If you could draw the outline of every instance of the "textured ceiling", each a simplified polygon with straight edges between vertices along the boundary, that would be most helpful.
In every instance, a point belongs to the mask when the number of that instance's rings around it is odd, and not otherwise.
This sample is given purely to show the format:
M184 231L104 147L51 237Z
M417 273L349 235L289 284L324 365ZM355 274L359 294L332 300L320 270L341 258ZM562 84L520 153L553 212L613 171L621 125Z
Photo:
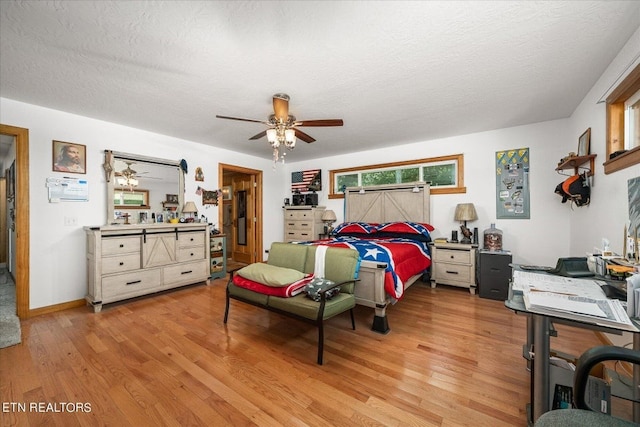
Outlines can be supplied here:
M344 127L301 129L318 140L312 144L301 143L288 157L289 162L568 117L640 24L640 1L495 1L356 2L138 1L0 1L0 95L4 97L267 158L271 156L266 139L250 142L248 138L265 129L262 124L216 119L216 114L264 120L272 113L271 96L281 91L290 95L290 112L300 119L344 118Z

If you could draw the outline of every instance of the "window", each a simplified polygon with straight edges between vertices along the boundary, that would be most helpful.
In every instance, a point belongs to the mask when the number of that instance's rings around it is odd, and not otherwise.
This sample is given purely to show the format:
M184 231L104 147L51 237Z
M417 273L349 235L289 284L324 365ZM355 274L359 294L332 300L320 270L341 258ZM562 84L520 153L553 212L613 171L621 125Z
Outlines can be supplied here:
M330 191L329 198L344 198L343 188L350 187L367 187L385 184L396 184L423 181L431 183L431 194L466 193L463 177L464 157L462 153L455 155L400 162L363 166L355 168L338 169L329 171L330 179Z
M606 100L607 106L607 142L606 159L604 163L605 175L631 166L640 163L640 64L612 91ZM610 159L611 154L621 152L616 158Z

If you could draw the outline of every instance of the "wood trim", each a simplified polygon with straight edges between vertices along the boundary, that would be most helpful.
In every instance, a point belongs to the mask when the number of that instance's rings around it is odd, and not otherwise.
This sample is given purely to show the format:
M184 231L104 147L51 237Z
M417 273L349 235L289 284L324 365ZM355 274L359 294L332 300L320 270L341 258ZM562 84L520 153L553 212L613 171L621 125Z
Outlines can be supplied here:
M634 148L619 156L611 160L609 160L603 163L604 169L604 174L609 174L629 167L640 163L640 146Z
M15 136L16 164L16 194L15 203L16 215L15 219L16 233L16 270L15 274L16 290L16 303L17 315L21 320L30 317L29 304L30 300L29 289L30 251L29 244L30 240L29 213L29 129L0 124L0 134Z
M219 187L224 186L224 172L234 172L252 175L254 176L256 185L255 190L255 208L256 222L253 224L255 228L255 233L254 252L251 257L252 262L261 262L263 251L263 171L229 164L218 163L218 179ZM224 215L224 202L218 204L218 215L220 227L220 231L222 232L221 226ZM230 235L226 238L233 238Z
M38 308L30 310L29 317L34 317L52 313L69 309L85 306L88 302L84 299L81 299L52 305Z
M606 100L607 105L606 110L606 159L613 153L624 149L625 143L624 130L625 132L624 111L624 102L634 94L640 90L640 65L639 63L611 93ZM610 160L605 160L604 167L604 173L609 174L636 164L640 164L640 156L639 147L635 147L622 155Z
M438 187L431 187L431 194L443 194L466 193L466 189L464 186L464 153L450 155L395 162L375 164L370 165L346 168L329 170L329 190L328 199L344 199L344 194L334 193L335 181L335 175L346 172L353 172L366 170L404 166L408 166L426 163L432 163L451 160L456 160L458 165L457 176L458 187L435 189Z

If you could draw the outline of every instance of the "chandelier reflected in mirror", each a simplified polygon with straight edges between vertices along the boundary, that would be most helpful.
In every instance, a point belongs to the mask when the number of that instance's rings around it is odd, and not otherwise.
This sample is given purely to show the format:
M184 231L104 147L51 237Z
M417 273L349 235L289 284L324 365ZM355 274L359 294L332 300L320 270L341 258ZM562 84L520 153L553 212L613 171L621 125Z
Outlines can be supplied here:
M131 168L131 162L127 162L127 167L118 174L121 176L118 176L116 181L119 186L124 187L128 187L132 192L134 188L138 186L138 180L136 177L136 171Z

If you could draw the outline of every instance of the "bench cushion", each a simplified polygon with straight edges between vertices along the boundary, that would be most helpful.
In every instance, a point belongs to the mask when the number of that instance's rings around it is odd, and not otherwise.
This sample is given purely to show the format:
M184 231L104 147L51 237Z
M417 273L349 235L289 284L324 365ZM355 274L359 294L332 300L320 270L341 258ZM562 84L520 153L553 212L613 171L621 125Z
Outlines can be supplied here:
M306 275L300 271L289 268L266 264L264 263L253 263L237 271L236 274L252 281L260 283L267 286L280 287L285 287L306 277Z
M312 300L304 294L300 294L291 298L269 297L268 306L312 320L317 319L320 303ZM353 294L340 293L325 303L323 319L327 319L355 307L355 298Z

